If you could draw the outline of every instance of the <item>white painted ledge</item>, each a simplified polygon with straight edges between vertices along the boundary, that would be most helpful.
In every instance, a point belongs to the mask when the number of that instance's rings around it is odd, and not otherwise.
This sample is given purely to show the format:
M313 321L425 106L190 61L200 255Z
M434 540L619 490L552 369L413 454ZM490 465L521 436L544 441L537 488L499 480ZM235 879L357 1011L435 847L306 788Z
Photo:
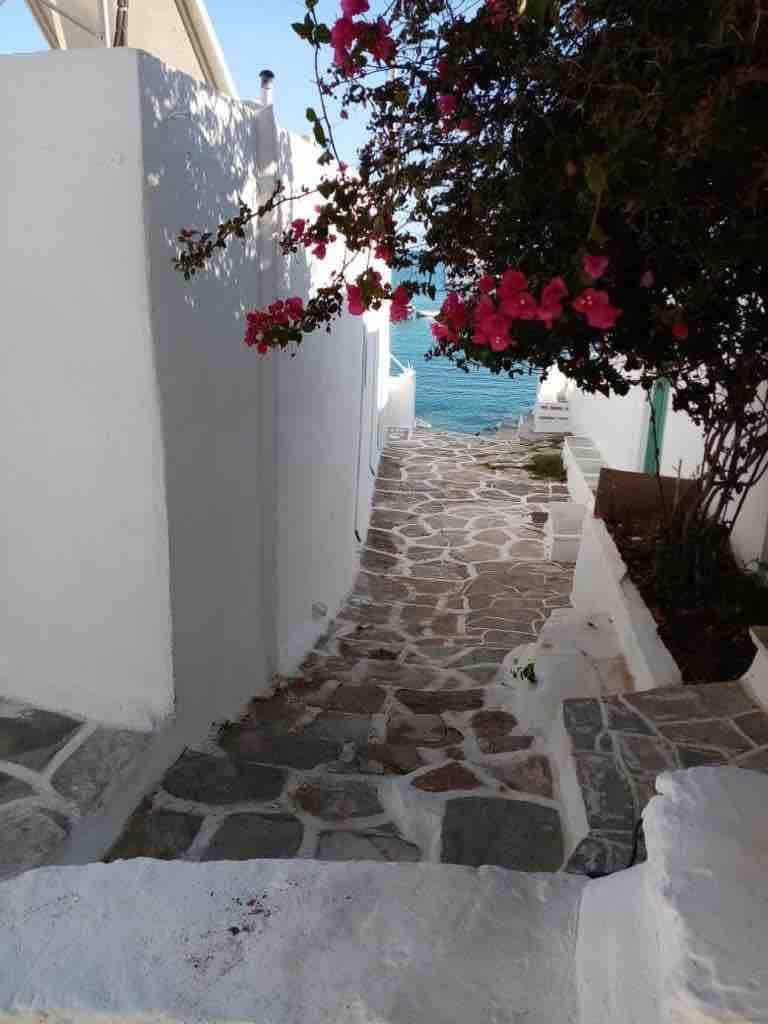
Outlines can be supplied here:
M635 690L643 690L681 684L682 679L679 668L659 636L656 623L637 589L629 578L626 566L603 521L588 514L585 520L575 573L572 600L574 607L586 613L604 613L611 616L618 636L621 649L635 682Z
M768 775L727 767L700 767L659 775L656 785L660 795L650 800L643 817L649 856L646 864L587 884L582 901L577 948L577 971L582 1024L747 1024L768 1021L768 828L764 810L768 803Z
M38 1024L42 1019L70 1024L200 1024L221 1020L236 1024L445 1024L486 1021L505 1024L743 1024L768 1020L768 775L731 768L701 767L662 775L644 815L648 862L602 880L426 864L332 863L299 860L196 863L146 860L37 869L0 884L0 1024Z
M297 861L186 863L140 859L113 864L37 870L0 885L0 1022L39 1021L209 1024L213 1021L264 1024L450 1024L491 1021L501 1024L576 1024L578 1008L573 968L576 924L583 879L447 866Z
M657 779L658 796L651 801L644 816L646 838L653 853L648 865L650 898L658 932L660 961L664 966L661 994L663 1024L717 1024L768 1021L768 820L764 811L768 805L768 776L734 768L699 767L686 772L665 773Z
M754 659L749 669L741 679L758 703L768 710L768 626L755 626L749 632L757 649Z

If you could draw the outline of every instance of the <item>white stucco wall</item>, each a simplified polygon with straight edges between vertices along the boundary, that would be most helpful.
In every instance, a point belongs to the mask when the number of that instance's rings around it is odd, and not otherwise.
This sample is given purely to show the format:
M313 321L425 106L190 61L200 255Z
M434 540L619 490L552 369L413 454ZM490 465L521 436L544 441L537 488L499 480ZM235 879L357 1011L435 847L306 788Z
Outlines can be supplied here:
M365 540L381 440L380 419L386 402L389 365L389 324L386 310L359 317L345 315L330 335L321 330L301 344L292 359L284 354L271 359L276 406L275 453L277 496L277 628L280 671L291 671L324 628L349 590L357 567L360 541ZM281 294L306 297L311 288L326 284L343 251L339 240L322 261L301 252L286 264L280 278ZM292 195L303 185L312 185L324 172L316 165L320 149L300 136L282 132L280 148L280 171ZM284 208L283 223L295 217L311 217L320 197L312 195Z
M173 699L168 538L161 435L141 205L142 178L137 55L92 50L76 54L55 53L0 57L0 93L3 97L3 144L0 150L0 202L7 245L0 282L0 473L3 483L3 514L1 518L0 693L60 709L146 727L170 711Z
M571 430L572 434L590 437L601 452L605 463L612 468L630 471L642 470L647 432L648 415L645 394L640 388L633 388L625 397L612 394L609 398L599 394L589 394L578 389L571 381L567 390L570 410Z
M256 354L242 345L244 312L275 298L277 267L269 223L245 244L235 242L210 270L187 282L171 267L180 228L213 226L239 195L254 206L269 193L276 170L276 130L272 110L230 100L143 53L128 57L139 62L143 162L143 205L146 233L151 320L162 421L170 548L174 675L178 704L204 705L211 720L234 713L248 696L268 689L275 662L271 603L267 595L274 591L273 483L261 467L270 463L273 438L269 374Z
M571 429L574 434L590 437L601 452L605 464L611 468L632 471L643 471L649 424L649 413L645 392L639 387L632 388L626 396L591 395L581 391L570 381L568 389L571 418ZM669 396L661 454L661 471L663 475L690 477L700 468L703 451L702 433L686 413L673 410ZM768 554L768 476L750 492L733 530L732 543L737 556L745 563L754 563L756 559L765 559Z
M18 256L2 275L0 293L7 329L3 332L0 466L8 483L2 534L5 571L0 616L0 694L134 728L150 728L174 709L209 722L236 712L248 696L269 690L275 669L297 662L350 588L367 524L387 389L389 330L384 315L344 319L334 331L308 340L294 359L289 352L260 357L242 345L244 313L286 293L303 295L327 273L335 257L316 269L297 259L289 267L277 251L270 219L245 244L235 243L210 271L186 283L170 266L179 229L213 225L240 196L253 205L270 193L276 175L298 182L317 173L315 147L277 130L271 108L229 100L144 54L125 49L44 54L0 59L0 82L10 103L0 175L6 222Z
M388 397L385 418L387 427L412 428L415 424L415 398L416 378L414 370L409 368L405 371L389 377Z

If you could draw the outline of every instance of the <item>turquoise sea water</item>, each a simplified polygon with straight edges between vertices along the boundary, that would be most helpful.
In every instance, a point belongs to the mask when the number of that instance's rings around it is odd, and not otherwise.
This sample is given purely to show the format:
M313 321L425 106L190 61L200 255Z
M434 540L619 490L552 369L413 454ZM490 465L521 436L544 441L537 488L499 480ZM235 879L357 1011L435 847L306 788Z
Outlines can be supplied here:
M494 376L484 369L473 370L467 375L445 359L427 361L423 358L431 343L430 319L413 316L410 320L392 326L391 346L393 354L403 363L412 365L416 374L416 415L436 429L474 433L497 426L504 416L516 416L534 406L539 375L525 375L511 379L505 376ZM413 302L417 308L438 311L445 295L439 292L435 301L419 296Z

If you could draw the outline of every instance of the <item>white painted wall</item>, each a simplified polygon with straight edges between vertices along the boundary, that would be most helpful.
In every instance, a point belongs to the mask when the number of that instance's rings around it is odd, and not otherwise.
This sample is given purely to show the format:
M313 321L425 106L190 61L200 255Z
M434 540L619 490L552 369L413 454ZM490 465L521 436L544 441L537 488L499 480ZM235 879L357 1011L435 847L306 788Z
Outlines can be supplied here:
M0 692L31 702L146 727L170 711L173 700L168 535L160 412L158 403L141 202L142 173L136 54L93 51L1 57L0 93L3 97L3 144L0 153L0 209L7 244L0 284L0 476L3 482L3 514L0 518Z
M649 413L645 392L639 387L633 387L626 396L607 396L586 394L569 381L568 392L571 417L571 429L574 434L590 437L601 452L605 465L611 468L642 472L649 426ZM664 475L676 476L679 470L684 478L694 475L700 466L703 452L702 433L686 413L673 410L669 395L661 455L661 470ZM768 476L751 492L738 519L732 535L733 549L743 562L748 564L768 556Z
M271 108L229 100L144 54L124 49L75 51L0 59L0 84L9 106L0 163L0 193L15 256L0 280L3 313L0 469L7 484L2 533L4 599L0 603L0 694L136 728L149 728L173 710L203 723L235 713L248 696L269 690L273 672L298 660L349 590L357 564L356 530L364 537L378 452L380 414L388 396L389 332L384 315L346 319L331 333L308 339L294 359L288 352L261 357L242 346L245 312L288 292L302 295L328 271L279 257L270 219L245 246L236 243L209 273L185 283L170 265L179 228L212 225L239 195L253 204L270 193L276 174L295 181L315 173L316 148L277 130Z
M389 377L389 393L385 417L387 427L413 428L415 424L415 395L416 379L414 369L408 368L407 370L396 375Z
M271 381L261 358L242 344L245 311L275 298L277 269L270 224L244 245L236 243L206 272L187 283L170 265L179 228L214 225L237 195L254 206L269 192L277 169L276 130L272 110L232 101L145 54L131 51L125 59L137 62L139 77L143 159L143 204L146 235L147 280L163 436L170 557L175 690L178 704L204 707L211 720L235 713L248 696L268 689L275 662L271 598L274 587L274 486L262 468L272 458Z
M384 310L361 317L345 316L330 335L322 331L304 341L293 357L279 356L273 360L273 383L276 399L277 542L278 585L277 624L280 670L290 672L327 624L348 592L357 567L359 543L366 535L379 448L379 421L387 396L386 380L389 364L389 323ZM306 296L310 288L325 284L342 252L342 242L336 242L323 262L299 252L286 266L280 286L282 294ZM317 165L318 148L300 136L281 134L281 173L294 194L299 186L317 182L321 172ZM318 195L295 202L283 219L312 215Z
M638 387L631 389L627 396L591 394L581 391L570 381L567 392L570 408L571 428L572 434L590 437L601 452L605 463L612 468L631 471L641 471L643 462L647 432L648 414L645 393Z

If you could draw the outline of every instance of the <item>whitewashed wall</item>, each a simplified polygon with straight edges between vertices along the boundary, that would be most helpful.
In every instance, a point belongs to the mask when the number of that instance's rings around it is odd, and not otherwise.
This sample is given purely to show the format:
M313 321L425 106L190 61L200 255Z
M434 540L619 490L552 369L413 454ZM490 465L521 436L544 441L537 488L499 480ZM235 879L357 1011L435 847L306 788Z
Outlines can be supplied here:
M179 228L214 226L239 194L252 205L268 194L277 171L276 129L272 110L229 100L145 54L130 51L124 59L137 64L142 138L143 190L138 208L144 210L151 328L162 429L171 573L170 590L173 624L173 669L177 702L204 707L211 720L233 713L249 695L267 688L276 663L271 595L274 589L274 483L261 467L270 464L273 441L269 376L255 352L242 346L245 311L272 300L276 289L276 256L268 225L245 245L236 242L208 271L187 282L171 267Z
M330 335L321 330L303 342L292 356L271 358L276 406L275 460L277 479L277 633L280 671L291 671L331 618L349 589L358 563L359 541L366 537L379 450L379 420L386 400L389 365L389 323L383 311L360 317L346 316ZM280 294L306 296L310 288L325 284L342 255L341 241L329 247L327 258L319 260L301 251L281 268ZM280 169L287 188L295 195L301 186L315 184L322 172L316 162L321 150L302 137L284 132L280 137ZM287 224L293 217L314 217L314 206L324 201L315 193L284 208L283 222Z
M608 397L598 394L589 394L579 389L570 381L567 392L569 402L572 434L590 436L602 453L605 463L613 468L630 471L641 470L644 456L648 417L645 393L639 388L634 388L625 396L612 395Z
M170 267L179 228L211 225L238 195L253 203L270 192L276 175L295 179L313 167L316 150L277 130L271 109L227 99L142 53L94 50L0 58L0 89L7 104L0 168L0 193L14 254L0 278L4 326L1 345L0 456L6 510L0 528L4 568L0 609L0 694L136 728L150 728L173 710L211 720L235 712L246 697L269 689L273 672L298 658L350 587L356 566L357 536L364 534L377 455L377 421L387 393L388 323L347 317L332 334L310 339L298 354L259 355L242 347L244 313L286 291L305 295L318 273L295 261L288 276L267 222L244 247L237 243L213 269L187 283Z
M649 423L649 413L645 392L639 387L632 388L626 396L612 395L608 397L586 394L570 382L568 388L572 433L590 437L601 451L605 464L612 468L631 471L643 471ZM686 413L672 410L670 395L668 402L661 455L661 470L664 475L691 477L700 467L703 451L702 433ZM754 566L755 561L768 559L768 476L750 492L733 531L732 541L735 552L744 563Z
M0 471L4 508L0 521L0 693L59 708L144 726L170 712L173 699L169 557L161 420L153 349L142 208L142 142L138 103L138 67L136 54L94 51L1 57L0 65L3 124L0 154L0 208L6 243L0 283Z

